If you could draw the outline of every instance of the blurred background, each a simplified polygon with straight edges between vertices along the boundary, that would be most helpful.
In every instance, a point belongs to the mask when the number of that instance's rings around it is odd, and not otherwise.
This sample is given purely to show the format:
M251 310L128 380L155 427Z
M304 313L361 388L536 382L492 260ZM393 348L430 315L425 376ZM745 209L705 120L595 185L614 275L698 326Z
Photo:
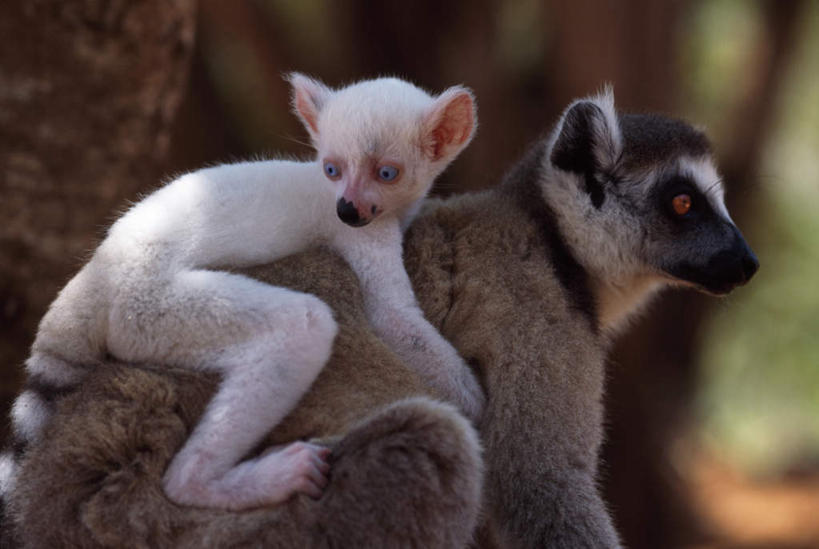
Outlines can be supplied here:
M298 69L335 86L374 75L398 75L436 92L458 82L473 87L479 102L480 129L474 142L438 183L440 195L492 186L532 140L547 130L570 100L612 82L620 109L671 113L705 127L713 140L728 191L728 207L762 262L753 283L721 301L684 290L666 293L617 345L609 366L607 443L603 453L602 486L627 546L634 548L819 548L819 82L819 2L791 0L632 1L482 0L443 2L439 0L199 0L38 0L3 4L0 20L0 395L3 415L22 381L21 366L45 308L94 247L118 211L174 173L218 161L283 154L309 155L304 133L290 112L283 72Z

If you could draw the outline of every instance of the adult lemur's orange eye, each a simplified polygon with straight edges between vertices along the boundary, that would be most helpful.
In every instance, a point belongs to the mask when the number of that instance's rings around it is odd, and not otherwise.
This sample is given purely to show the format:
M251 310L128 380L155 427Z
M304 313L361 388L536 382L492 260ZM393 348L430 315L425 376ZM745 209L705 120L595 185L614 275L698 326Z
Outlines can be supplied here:
M675 213L680 216L684 216L690 211L692 203L690 195L686 194L680 194L675 196L672 200L672 206Z

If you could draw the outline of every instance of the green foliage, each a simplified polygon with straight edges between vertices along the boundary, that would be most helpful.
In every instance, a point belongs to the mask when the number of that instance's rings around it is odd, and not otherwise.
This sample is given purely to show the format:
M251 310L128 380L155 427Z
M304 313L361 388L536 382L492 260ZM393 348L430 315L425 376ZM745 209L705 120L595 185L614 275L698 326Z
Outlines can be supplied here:
M762 21L758 3L739 0L722 0L714 2L704 2L690 12L690 20L680 26L684 30L681 68L684 76L681 80L686 92L682 95L690 120L705 121L710 137L718 143L724 140L731 129L725 125L731 121L730 113L734 104L751 90L747 83L752 76L746 69L753 64L754 46L759 39Z
M781 190L767 193L766 207L770 209L771 221L754 240L763 266L752 287L741 290L723 306L708 327L703 359L704 383L701 401L708 442L720 452L756 473L772 473L802 460L819 457L819 218L813 209L819 202L819 191L809 199L801 200L797 192Z
M746 231L761 260L761 269L751 285L727 300L705 329L707 336L703 352L703 390L699 401L706 441L713 449L752 472L765 475L776 474L796 464L819 464L819 214L819 71L819 5L812 3L799 37L800 46L777 113L778 124L768 142L759 199L754 208L759 224L747 223ZM728 70L715 61L702 71ZM716 26L709 33L726 32Z

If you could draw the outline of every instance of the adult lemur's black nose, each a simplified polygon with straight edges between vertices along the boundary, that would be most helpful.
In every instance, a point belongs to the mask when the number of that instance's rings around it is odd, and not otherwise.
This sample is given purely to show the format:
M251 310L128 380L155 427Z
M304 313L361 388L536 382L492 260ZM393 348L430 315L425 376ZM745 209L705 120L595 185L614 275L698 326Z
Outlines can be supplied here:
M744 277L745 277L745 282L749 281L759 268L759 262L757 258L753 252L748 247L747 252L742 261Z
M343 222L354 227L359 227L365 225L369 222L369 219L364 219L360 217L357 209L353 203L348 201L342 197L337 200L337 215Z

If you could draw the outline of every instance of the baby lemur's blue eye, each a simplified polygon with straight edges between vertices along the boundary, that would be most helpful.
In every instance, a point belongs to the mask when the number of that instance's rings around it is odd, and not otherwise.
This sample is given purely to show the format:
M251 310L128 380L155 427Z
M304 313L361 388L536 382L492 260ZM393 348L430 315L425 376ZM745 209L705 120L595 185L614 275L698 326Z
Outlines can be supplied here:
M378 177L384 181L392 181L397 177L399 172L398 168L389 165L385 165L378 168Z
M335 179L339 178L341 174L341 170L332 162L328 161L324 163L324 171L327 177L331 179Z

